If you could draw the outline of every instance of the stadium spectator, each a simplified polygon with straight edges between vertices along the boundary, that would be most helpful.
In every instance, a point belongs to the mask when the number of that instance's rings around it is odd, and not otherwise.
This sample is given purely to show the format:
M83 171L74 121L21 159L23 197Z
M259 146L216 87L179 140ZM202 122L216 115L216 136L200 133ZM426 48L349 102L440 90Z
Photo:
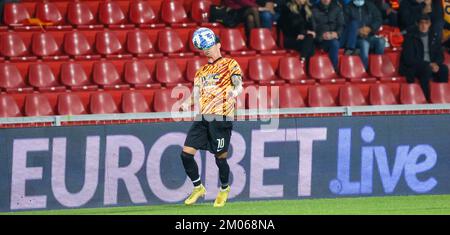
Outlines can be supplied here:
M329 0L320 0L319 4L313 7L313 21L315 22L315 26L316 40L321 48L328 52L330 58L333 64L335 70L337 71L338 67L338 55L340 44L339 39L343 32L344 20L343 12L341 7L335 1Z
M271 29L274 22L278 21L280 14L277 7L280 1L281 0L256 0L256 1L259 6L259 9L258 7L260 17L261 27Z
M245 26L245 30L247 38L249 38L251 29L260 27L260 18L258 9L258 5L255 0L223 0L222 3L227 9L227 14L229 17L233 17L235 22L239 23L243 22Z
M442 3L438 0L404 0L400 2L399 15L399 27L403 34L406 34L408 30L410 30L414 28L418 19L422 14L426 14L430 17L432 25L432 30L440 35L444 26L443 13Z
M420 84L427 99L430 100L429 82L432 77L435 82L448 82L448 69L444 63L444 51L442 47L437 33L432 31L431 24L431 20L429 15L425 14L420 16L418 22L418 27L415 28L408 31L403 44L403 48L401 56L400 69L400 73L406 77L408 83L413 83L416 76L419 80Z
M383 22L384 25L388 25L396 27L398 26L398 13L399 1L385 0L370 0L380 11L382 16Z
M360 0L354 0L344 8L345 28L344 32L341 38L341 43L345 48L345 55L355 55L359 54L366 69L368 69L368 65L369 51L372 49L375 54L383 54L386 41L381 37L377 37L375 34L379 29L382 24L381 14L374 4L370 1Z
M308 62L309 57L313 55L314 51L314 39L316 35L314 31L314 23L312 14L311 3L307 0L289 0L286 4L282 6L281 11L281 16L279 22L279 26L283 33L284 37L284 47L298 51L302 60L306 60Z

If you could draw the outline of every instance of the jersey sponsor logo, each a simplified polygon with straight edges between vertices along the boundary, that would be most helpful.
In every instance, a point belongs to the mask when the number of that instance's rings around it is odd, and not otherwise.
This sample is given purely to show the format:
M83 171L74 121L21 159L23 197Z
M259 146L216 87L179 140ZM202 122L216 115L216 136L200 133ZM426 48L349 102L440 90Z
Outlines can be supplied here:
M209 74L205 76L204 76L201 78L202 82L202 86L205 87L216 86L220 79L220 75L218 74Z

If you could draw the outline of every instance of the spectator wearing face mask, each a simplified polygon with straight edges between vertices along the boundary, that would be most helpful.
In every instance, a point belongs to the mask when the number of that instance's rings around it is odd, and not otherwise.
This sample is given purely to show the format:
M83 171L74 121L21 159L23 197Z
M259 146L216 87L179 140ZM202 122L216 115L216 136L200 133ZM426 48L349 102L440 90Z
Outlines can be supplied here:
M341 44L345 49L345 55L360 55L362 61L366 69L368 69L368 63L369 51L371 50L376 54L384 54L385 40L381 37L374 36L379 29L382 23L381 13L372 2L363 0L354 0L344 8L345 30L341 38Z
M400 64L400 73L406 77L408 83L413 83L416 77L417 78L427 99L430 100L429 82L432 78L435 82L448 82L448 69L444 63L444 51L442 47L437 33L432 31L431 24L431 20L429 15L425 14L420 16L416 27L408 31L402 46L403 47Z
M319 46L326 51L327 51L336 72L338 68L338 55L340 44L339 39L343 32L344 22L344 17L342 9L337 3L331 0L320 0L319 4L313 7L313 21L315 22L315 26L316 40Z
M438 0L403 0L400 2L399 15L399 27L403 34L406 34L408 30L413 29L416 25L416 23L421 15L426 14L430 17L432 30L437 33L439 33L440 37L444 24L443 15L443 10L442 3Z

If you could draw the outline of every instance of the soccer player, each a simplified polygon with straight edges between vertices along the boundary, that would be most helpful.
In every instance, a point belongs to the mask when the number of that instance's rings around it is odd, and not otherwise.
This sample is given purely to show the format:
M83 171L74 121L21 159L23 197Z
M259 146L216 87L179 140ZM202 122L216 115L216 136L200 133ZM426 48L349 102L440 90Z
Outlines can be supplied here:
M210 29L204 28L200 28L202 37L194 44L197 48L202 49L206 57L208 57L208 63L202 66L196 73L194 83L193 94L182 103L181 108L184 111L188 110L195 102L199 102L200 114L196 116L195 120L188 133L181 155L182 162L187 175L192 180L194 187L193 191L189 197L184 201L186 205L194 204L198 198L206 195L206 189L202 184L194 156L197 150L207 150L214 154L216 163L219 170L219 176L221 184L220 190L214 202L214 207L224 207L230 191L229 178L229 166L227 162L227 153L232 131L235 99L242 91L242 73L239 65L234 59L228 58L223 58L220 51L221 44L219 38ZM212 40L203 40L208 38Z

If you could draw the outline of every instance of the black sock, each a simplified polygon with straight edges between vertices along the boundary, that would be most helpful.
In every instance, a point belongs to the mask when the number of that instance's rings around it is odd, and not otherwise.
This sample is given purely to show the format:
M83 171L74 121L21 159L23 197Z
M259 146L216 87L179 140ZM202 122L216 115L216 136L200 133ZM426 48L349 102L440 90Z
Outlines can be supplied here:
M194 155L188 153L182 152L181 155L181 157L185 171L186 173L193 183L194 186L198 186L201 184L200 175L199 177L198 167L196 162L194 159Z
M219 170L219 176L221 184L221 188L224 189L228 187L229 181L228 183L229 177L229 166L226 158L220 159L216 157L216 165L218 166Z

